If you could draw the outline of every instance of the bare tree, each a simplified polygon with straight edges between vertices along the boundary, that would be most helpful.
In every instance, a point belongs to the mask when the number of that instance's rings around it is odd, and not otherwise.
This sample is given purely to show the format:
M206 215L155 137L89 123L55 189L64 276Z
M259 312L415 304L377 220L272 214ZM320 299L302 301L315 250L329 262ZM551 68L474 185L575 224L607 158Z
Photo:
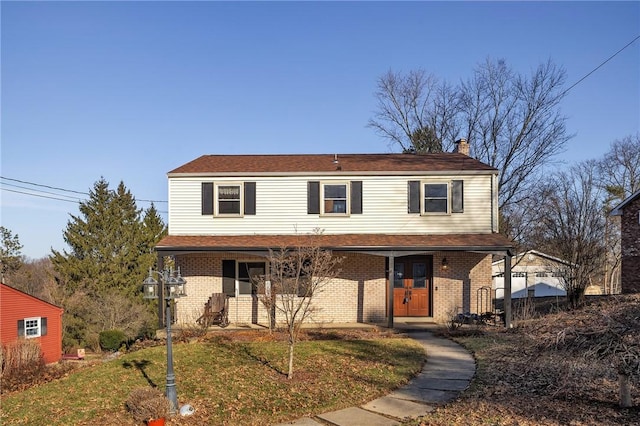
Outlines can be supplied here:
M549 61L538 66L529 76L515 73L503 60L488 60L476 68L473 75L460 89L460 105L466 129L466 137L470 144L471 153L474 157L499 170L499 188L500 208L518 202L529 195L531 183L536 181L540 172L548 166L553 157L562 151L570 137L566 132L566 117L561 115L559 105L565 94L562 90L566 72Z
M406 74L390 71L378 79L376 95L378 110L367 126L372 128L380 135L389 140L392 145L398 145L405 152L440 152L451 149L452 143L459 131L456 127L457 107L457 101L454 89L434 76L427 74L423 69L410 71Z
M609 151L597 162L598 176L597 184L606 195L606 202L608 212L617 204L635 192L640 189L640 132L633 136L627 136L620 140L613 141ZM607 227L605 237L605 242L608 247L604 287L607 293L612 294L620 291L621 238L620 231L620 216L607 216Z
M610 149L598 163L599 179L598 184L610 194L613 200L621 201L640 189L640 132L633 136L627 136L620 140L615 140L611 145Z
M331 251L320 248L314 240L314 235L310 235L307 244L300 244L295 247L283 247L278 250L270 250L268 258L269 270L264 277L259 278L261 287L265 288L265 294L260 296L262 302L268 309L280 314L285 324L288 337L288 379L293 378L294 364L294 350L302 324L319 309L312 302L323 291L325 286L340 273L339 266L342 261L342 257L334 256Z
M376 94L378 109L368 125L404 151L423 152L434 144L416 145L416 135L423 131L434 135L433 139L441 141L442 150L449 151L457 138L464 137L469 142L472 156L499 170L499 196L501 208L525 199L542 169L548 166L555 155L562 151L570 137L566 132L566 118L560 114L559 105L566 92L562 90L566 72L549 61L539 65L529 76L516 73L506 65L505 60L487 60L475 69L470 78L454 87L421 70L411 71L406 74L390 71L379 79Z
M562 280L570 305L574 307L583 303L584 293L592 278L602 273L606 250L604 235L605 231L605 210L602 203L602 193L595 184L595 174L596 166L594 161L587 161L574 166L568 171L559 172L551 177L538 194L539 204L537 224L533 238L541 249L562 259L566 260L567 264L555 266L553 272Z

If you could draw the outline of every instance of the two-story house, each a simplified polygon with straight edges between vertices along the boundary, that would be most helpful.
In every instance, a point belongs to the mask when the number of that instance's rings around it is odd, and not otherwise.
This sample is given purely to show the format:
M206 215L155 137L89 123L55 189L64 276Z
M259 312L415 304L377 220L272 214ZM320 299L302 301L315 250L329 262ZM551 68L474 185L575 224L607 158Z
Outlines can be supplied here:
M230 322L268 324L267 313L258 300L252 277L266 272L268 250L297 245L301 236L321 230L322 234L316 237L317 244L343 257L340 274L313 301L320 309L313 320L325 323L393 323L394 318L411 317L444 321L457 312L475 312L479 288L492 286L492 255L511 256L512 245L498 230L498 205L497 170L468 156L468 144L461 139L454 153L413 154L245 155L204 155L168 173L169 211L169 234L156 245L157 257L173 256L187 282L187 297L180 299L177 308L177 322L195 322L212 293L224 292L230 297L229 316Z

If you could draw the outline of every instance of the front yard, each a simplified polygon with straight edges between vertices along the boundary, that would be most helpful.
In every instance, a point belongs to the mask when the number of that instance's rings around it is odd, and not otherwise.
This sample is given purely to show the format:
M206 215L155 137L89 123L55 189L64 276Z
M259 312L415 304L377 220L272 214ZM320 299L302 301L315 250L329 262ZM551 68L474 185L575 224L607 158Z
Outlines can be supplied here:
M481 426L640 425L640 295L599 298L581 310L547 314L538 318L515 321L515 329L507 330L500 327L467 327L449 335L472 352L477 360L477 371L470 387L456 400L420 419L404 422L408 426ZM175 417L168 423L176 425L266 425L356 405L385 394L407 382L422 367L425 357L422 346L396 333L338 331L307 331L306 339L297 345L295 377L290 382L286 378L286 345L278 334L263 332L220 332L190 343L179 343L174 346L176 376L179 402L193 405L197 410L192 417ZM159 346L126 354L117 359L80 369L61 379L2 396L0 423L4 425L86 425L90 424L134 425L133 417L124 409L124 402L132 389L144 386L165 386L165 346ZM617 371L611 358L601 357L611 331L625 334L620 340L630 351L629 365L637 369L631 380L632 408L618 407ZM596 344L594 353L572 349L572 342Z
M174 417L168 424L201 425L263 425L300 417L310 413L319 413L362 403L384 394L405 383L422 368L425 357L423 348L412 340L398 336L372 335L365 339L326 332L315 332L296 346L295 371L293 380L286 379L287 344L267 332L222 332L194 342L174 344L174 363L179 403L192 405L197 411L190 417ZM163 345L126 354L116 359L71 372L67 377L2 397L1 424L6 425L74 425L97 424L130 425L136 424L123 405L128 395L135 388L146 386L165 387L166 352Z

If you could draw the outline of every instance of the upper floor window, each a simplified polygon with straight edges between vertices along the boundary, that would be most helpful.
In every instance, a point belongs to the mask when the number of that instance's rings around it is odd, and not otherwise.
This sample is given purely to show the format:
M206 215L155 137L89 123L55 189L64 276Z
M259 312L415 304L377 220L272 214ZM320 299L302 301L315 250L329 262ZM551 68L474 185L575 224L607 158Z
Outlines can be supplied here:
M449 187L447 183L425 183L423 191L424 195L423 208L423 213L449 213Z
M322 185L323 203L323 214L339 214L344 215L348 214L347 205L348 207L348 198L347 183L332 183L330 184L326 183Z
M408 181L408 213L434 214L464 213L464 207L463 180L457 180L447 181L439 180L427 181Z
M309 181L307 189L307 214L317 214L329 216L345 216L359 214L363 214L363 196L362 181L327 181L323 182L317 181Z
M256 182L202 182L202 215L230 216L256 215Z
M240 215L241 211L242 197L241 199L242 188L242 184L217 184L215 193L216 197L216 215Z

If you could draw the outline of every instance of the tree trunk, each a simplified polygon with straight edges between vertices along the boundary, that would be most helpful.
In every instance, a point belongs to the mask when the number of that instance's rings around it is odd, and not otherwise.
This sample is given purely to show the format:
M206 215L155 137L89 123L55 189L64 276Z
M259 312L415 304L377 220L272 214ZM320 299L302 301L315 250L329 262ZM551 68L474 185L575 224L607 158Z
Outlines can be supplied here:
M289 360L288 373L287 378L292 380L293 376L293 370L294 350L294 344L293 342L289 342Z
M623 408L631 407L631 394L630 390L629 377L628 375L619 373L618 375L619 391L619 401L620 407L625 407Z

